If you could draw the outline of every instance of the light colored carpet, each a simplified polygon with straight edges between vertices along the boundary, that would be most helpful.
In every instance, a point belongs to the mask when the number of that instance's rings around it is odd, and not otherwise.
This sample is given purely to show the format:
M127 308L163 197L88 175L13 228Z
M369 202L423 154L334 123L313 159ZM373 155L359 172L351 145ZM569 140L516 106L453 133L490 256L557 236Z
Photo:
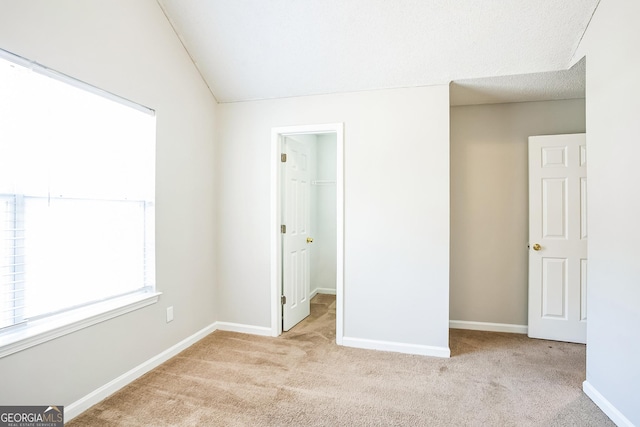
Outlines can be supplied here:
M444 359L338 347L335 343L335 296L319 295L313 300L311 316L279 339L217 331L69 422L68 426L418 426L608 426L615 425L580 391L585 372L585 347L581 345L529 339L524 335L455 330L450 333L451 359Z

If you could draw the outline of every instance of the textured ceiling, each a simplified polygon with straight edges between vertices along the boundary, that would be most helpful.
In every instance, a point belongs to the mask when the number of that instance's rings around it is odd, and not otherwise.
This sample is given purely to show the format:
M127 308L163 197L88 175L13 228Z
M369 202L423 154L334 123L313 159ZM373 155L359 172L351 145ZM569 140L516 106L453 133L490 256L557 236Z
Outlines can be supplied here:
M584 68L556 74L550 71L568 70L578 45L599 0L304 0L158 0L175 29L218 101L229 102L387 88L445 84L453 80L452 95L456 104L529 100L555 91L574 94L584 90Z
M470 79L457 80L451 83L450 100L450 105L467 105L549 100L572 99L585 98L585 80L586 62L584 58L568 70L550 72Z

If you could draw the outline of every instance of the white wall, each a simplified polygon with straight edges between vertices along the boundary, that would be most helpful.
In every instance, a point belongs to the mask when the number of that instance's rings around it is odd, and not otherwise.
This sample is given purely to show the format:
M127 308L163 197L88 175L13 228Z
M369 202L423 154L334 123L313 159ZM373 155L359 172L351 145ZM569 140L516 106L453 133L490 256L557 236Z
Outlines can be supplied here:
M497 323L511 325L527 325L528 277L528 168L527 137L533 135L576 133L585 131L585 100L555 101L465 106L451 108L451 293L451 320Z
M335 134L321 134L316 136L315 147L315 166L312 181L332 181L333 183L322 183L312 184L311 190L312 230L314 241L311 247L311 271L310 292L335 293L336 289L336 234L337 230L336 211L336 156L337 142Z
M585 53L587 58L586 110L587 128L589 195L588 199L589 231L587 366L587 380L584 390L620 425L640 425L640 284L640 168L637 163L640 158L640 57L637 52L640 41L640 3L636 0L602 0L588 28L575 59L580 59Z
M270 137L272 127L345 122L345 264L344 327L346 336L376 342L406 343L409 350L431 346L448 351L449 290L449 102L447 85L419 88L388 90L226 104L220 104L220 144L218 173L223 179L219 188L219 237L218 292L220 320L254 326L270 327L270 237L275 224L270 224Z
M0 5L0 47L156 110L157 114L156 243L157 289L163 293L159 303L0 359L0 404L26 405L53 402L68 405L215 321L215 239L214 147L216 104L155 0L55 0L9 1L1 0ZM175 320L168 324L164 321L167 306L174 306Z

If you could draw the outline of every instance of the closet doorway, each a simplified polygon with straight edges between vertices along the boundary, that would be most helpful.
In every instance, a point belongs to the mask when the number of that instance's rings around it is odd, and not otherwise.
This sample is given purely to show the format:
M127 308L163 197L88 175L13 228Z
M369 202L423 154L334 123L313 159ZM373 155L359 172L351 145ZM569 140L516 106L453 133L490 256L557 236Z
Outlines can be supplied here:
M272 209L271 216L273 228L271 250L272 335L277 336L289 329L309 315L311 297L319 294L336 294L336 343L342 344L344 243L343 128L341 124L278 128L272 129L272 169L271 192Z

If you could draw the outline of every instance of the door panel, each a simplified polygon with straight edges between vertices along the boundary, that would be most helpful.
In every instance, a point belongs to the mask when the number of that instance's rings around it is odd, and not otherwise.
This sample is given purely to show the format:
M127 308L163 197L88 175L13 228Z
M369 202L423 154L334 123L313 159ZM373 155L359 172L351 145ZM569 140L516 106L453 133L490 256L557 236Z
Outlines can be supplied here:
M555 318L566 319L566 313L565 306L567 298L566 294L567 290L566 269L567 259L555 258L542 258L542 318Z
M542 205L543 237L550 239L566 239L566 223L567 219L566 192L566 179L551 178L542 180Z
M580 262L581 266L580 287L580 299L581 303L580 318L581 321L587 321L587 259L581 259Z
M310 220L310 146L306 143L286 136L283 143L287 161L283 163L283 172L284 192L282 196L283 204L283 223L286 227L286 233L282 234L283 242L283 294L287 301L283 306L283 330L286 332L310 314L309 290L310 275L309 260L309 244L306 240L309 236Z
M586 343L587 229L586 204L586 143L584 134L539 136L529 138L529 327L529 337Z

